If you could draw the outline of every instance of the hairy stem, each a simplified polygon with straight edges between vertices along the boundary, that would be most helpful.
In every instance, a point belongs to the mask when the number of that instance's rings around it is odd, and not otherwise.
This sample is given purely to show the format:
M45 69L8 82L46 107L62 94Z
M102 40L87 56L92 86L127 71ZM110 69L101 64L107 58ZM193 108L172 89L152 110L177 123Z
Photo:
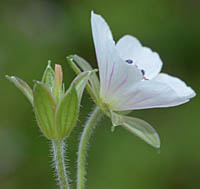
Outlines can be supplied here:
M52 140L53 153L54 157L55 166L56 170L56 174L59 182L60 189L68 189L70 188L68 179L65 166L64 149L64 140Z
M102 114L101 110L97 107L93 110L93 111L88 120L87 121L81 136L79 146L78 152L78 156L77 179L77 189L84 189L85 187L85 182L86 168L86 164L87 148L91 134L93 130L94 129L97 122L100 118Z

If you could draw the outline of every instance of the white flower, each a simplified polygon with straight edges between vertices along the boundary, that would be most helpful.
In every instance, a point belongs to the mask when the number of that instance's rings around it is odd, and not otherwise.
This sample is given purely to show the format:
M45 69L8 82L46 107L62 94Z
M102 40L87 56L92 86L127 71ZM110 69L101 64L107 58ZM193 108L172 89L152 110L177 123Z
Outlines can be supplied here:
M158 54L147 47L142 46L140 42L135 37L128 35L123 36L115 45L110 28L102 17L92 12L91 20L93 37L94 41L100 76L100 97L103 103L107 104L111 110L117 111L143 109L161 107L167 107L179 105L188 102L190 98L195 97L195 92L182 81L177 78L164 73L160 73L162 66L162 62Z
M92 12L91 21L92 27L92 31L96 52L100 78L100 83L96 74L92 75L88 84L87 87L88 92L99 107L112 121L112 128L114 131L115 126L121 126L130 132L136 135L149 144L156 148L160 148L160 139L158 134L154 128L148 123L140 119L128 116L120 111L131 110L153 108L167 107L179 105L188 102L191 98L195 96L195 92L182 81L179 79L160 72L162 67L162 62L158 54L149 48L142 46L140 42L134 37L129 35L124 35L115 45L110 28L102 17ZM67 59L77 75L82 71L89 71L93 70L86 60L76 55L70 55Z

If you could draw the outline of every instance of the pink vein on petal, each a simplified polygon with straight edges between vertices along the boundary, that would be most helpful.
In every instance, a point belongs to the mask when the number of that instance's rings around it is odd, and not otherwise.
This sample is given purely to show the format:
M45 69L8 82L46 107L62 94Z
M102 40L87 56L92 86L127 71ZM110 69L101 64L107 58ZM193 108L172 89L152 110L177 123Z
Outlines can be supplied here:
M125 104L129 103L127 104L129 104L132 99L137 96L140 92L141 91L136 91L134 95L131 94L128 98L124 103Z
M108 69L108 63L106 59L106 66L105 79L105 83L107 83L106 80L107 82ZM107 86L103 86L106 87L107 89Z
M115 67L115 61L112 66L112 68L109 80L107 90L109 90L111 83L114 71Z
M138 101L131 104L132 105L134 106L135 105L145 101L159 95L158 93L157 95L144 98Z
M123 79L119 84L119 85L116 86L113 90L113 92L115 92L119 90L126 82L128 78L128 73L125 78L124 77L124 81Z
M134 105L145 101L146 100L153 98L153 96L149 96L151 97L147 97L140 100L132 104Z

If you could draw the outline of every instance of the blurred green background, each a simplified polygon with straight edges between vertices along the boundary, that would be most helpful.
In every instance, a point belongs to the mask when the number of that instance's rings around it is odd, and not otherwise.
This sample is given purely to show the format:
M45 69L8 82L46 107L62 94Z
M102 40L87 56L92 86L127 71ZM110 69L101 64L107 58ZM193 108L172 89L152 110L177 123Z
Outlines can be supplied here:
M52 167L51 153L49 152L50 144L41 134L36 124L31 106L22 94L10 83L5 79L4 74L19 76L33 86L33 80L40 80L49 59L52 63L61 64L64 70L64 80L68 86L75 75L64 58L68 55L76 53L85 58L96 68L96 61L90 26L90 11L92 10L104 16L111 28L116 40L126 33L131 34L139 38L143 44L150 47L159 53L164 63L163 71L181 78L187 82L198 94L200 85L199 71L200 67L199 61L200 41L200 1L196 0L125 0L121 1L111 0L28 0L0 0L0 7L0 128L0 189L42 189L46 188L51 189L57 188ZM181 106L171 108L134 111L132 115L144 119L153 125L159 133L161 138L161 149L157 151L118 126L115 132L111 133L111 122L105 118L99 124L91 140L88 161L88 174L87 189L191 189L197 189L200 185L200 142L199 95L188 103ZM67 157L72 181L76 180L76 156L78 140L86 117L94 105L86 93L83 99L79 122L68 141L68 152ZM75 187L74 181L71 186Z

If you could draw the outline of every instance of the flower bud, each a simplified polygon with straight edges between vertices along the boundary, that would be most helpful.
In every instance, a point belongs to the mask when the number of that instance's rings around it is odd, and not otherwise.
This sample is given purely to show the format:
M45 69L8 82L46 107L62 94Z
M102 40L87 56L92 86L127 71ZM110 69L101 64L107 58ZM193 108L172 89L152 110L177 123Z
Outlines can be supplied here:
M75 126L77 121L80 107L80 103L83 91L88 81L91 74L96 71L87 71L80 74L75 78L65 93L64 86L62 82L63 78L62 68L61 65L55 65L55 72L52 68L49 62L45 70L41 81L36 81L32 90L24 81L19 78L12 76L13 77L5 76L20 89L29 100L33 106L34 111L38 125L43 134L49 139L63 139L69 136L72 130Z

